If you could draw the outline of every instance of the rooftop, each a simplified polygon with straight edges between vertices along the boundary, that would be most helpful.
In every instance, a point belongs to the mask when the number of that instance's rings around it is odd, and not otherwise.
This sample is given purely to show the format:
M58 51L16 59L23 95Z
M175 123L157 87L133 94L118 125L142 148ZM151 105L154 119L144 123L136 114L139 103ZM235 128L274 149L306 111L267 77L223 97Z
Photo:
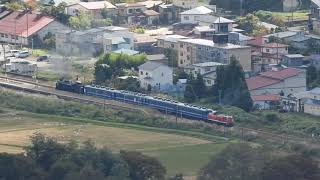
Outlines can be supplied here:
M284 48L289 47L289 45L278 43L268 43L260 45L267 48Z
M208 14L213 13L213 10L210 9L204 6L201 6L194 8L183 12L179 14L184 15L204 15Z
M178 41L180 39L187 39L189 38L184 36L178 35L164 35L166 36L162 36L158 38L158 39L170 42L174 42L174 43Z
M219 44L215 43L211 40L201 39L181 39L178 41L183 42L199 45L206 46L215 47L223 49L236 49L247 48L251 48L248 46L244 46L232 44L229 43L225 44Z
M153 10L147 10L143 12L146 16L156 16L161 15L159 13Z
M191 66L204 67L211 67L215 66L226 65L218 62L203 62L205 63L200 63L194 64Z
M279 101L280 97L279 95L253 95L255 96L251 96L251 97L253 101Z
M138 4L140 4L144 5L147 9L151 8L155 6L157 6L161 4L163 4L163 2L161 1L157 1L147 0L149 1L138 2Z
M161 66L165 66L164 64L157 62L151 61L147 61L147 62L139 66L139 70L146 70L151 71L156 69Z
M114 9L117 7L113 5L110 2L106 1L94 1L92 2L83 2L77 3L80 5L89 10L102 9L106 8L109 9Z
M196 30L200 32L210 32L215 31L215 29L210 27L211 26L198 26L193 29Z
M120 54L126 54L131 56L134 55L139 54L139 51L137 51L129 49L120 49L112 52Z
M293 36L297 34L298 34L298 32L290 31L284 31L286 32L282 32L271 34L264 36L262 37L267 38L268 38L272 36L280 38L284 38Z
M306 57L301 54L288 54L283 56L286 56L284 57L293 58L302 58Z
M310 89L310 93L320 95L320 88L318 87L316 88L315 88L311 90Z
M54 21L54 19L49 17L34 13L26 13L19 11L15 11L13 12L2 19L0 21L0 32L3 33L16 35L20 36L27 37L37 32L49 24Z
M313 3L320 7L320 0L311 0Z
M154 54L150 55L147 55L146 59L147 57L147 60L151 61L164 60L169 59L163 54Z
M246 79L246 82L249 90L252 90L278 83L285 79L298 75L301 71L301 70L294 68L283 68L283 69L267 71L267 72L260 73L260 75Z

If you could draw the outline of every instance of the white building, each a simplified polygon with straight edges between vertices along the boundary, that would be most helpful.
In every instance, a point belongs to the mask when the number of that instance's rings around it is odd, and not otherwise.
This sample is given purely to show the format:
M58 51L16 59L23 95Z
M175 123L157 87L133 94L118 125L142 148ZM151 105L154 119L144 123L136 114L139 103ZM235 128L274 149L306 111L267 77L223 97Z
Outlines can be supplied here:
M29 61L21 59L13 59L15 60L11 60L10 63L3 65L5 67L3 67L6 71L7 72L11 72L24 75L32 75L37 69L37 65L34 63L32 63Z
M161 63L153 62L149 61L139 66L139 78L141 87L147 89L150 87L154 90L166 90L173 86L173 72L172 68L168 67L168 66Z
M206 62L204 63L199 63L190 65L185 68L186 73L191 74L193 74L194 77L197 77L198 74L202 75L205 82L206 86L211 86L215 84L216 76L216 70L218 66L224 65L224 64L216 62Z
M103 9L107 9L108 15L110 17L114 16L117 12L117 8L109 2L107 1L96 1L92 2L79 2L79 3L68 6L66 9L68 15L75 16L81 12L86 12L93 16L95 18L103 18L101 13Z
M204 6L200 6L180 13L181 19L181 23L187 23L196 24L202 21L204 21L210 17L215 11L211 9Z

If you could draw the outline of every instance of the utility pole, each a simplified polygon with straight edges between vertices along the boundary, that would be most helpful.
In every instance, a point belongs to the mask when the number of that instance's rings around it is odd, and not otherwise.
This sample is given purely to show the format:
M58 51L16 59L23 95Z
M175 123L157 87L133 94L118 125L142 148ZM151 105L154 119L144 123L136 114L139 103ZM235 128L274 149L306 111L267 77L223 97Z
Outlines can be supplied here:
M6 53L5 46L6 45L2 44L3 52L4 61L5 73L5 79L7 82L7 71L6 58Z

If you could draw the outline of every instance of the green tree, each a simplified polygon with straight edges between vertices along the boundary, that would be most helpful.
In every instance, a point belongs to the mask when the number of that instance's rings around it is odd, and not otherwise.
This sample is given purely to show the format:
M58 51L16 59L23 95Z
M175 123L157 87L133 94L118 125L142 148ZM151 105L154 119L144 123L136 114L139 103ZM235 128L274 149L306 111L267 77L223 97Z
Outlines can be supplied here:
M43 39L44 45L47 49L50 49L55 48L55 35L50 32L48 32L44 37Z
M93 17L89 14L84 12L80 12L77 16L71 16L68 20L70 26L75 29L79 30L83 30L91 28L91 22L93 21Z
M316 68L316 67L311 65L311 66L308 67L306 72L306 76L307 86L309 89L315 88L316 86L320 85L320 71L318 72Z
M270 155L264 148L254 148L248 144L242 143L232 144L227 146L221 153L216 155L210 160L208 164L203 167L200 171L198 176L198 180L255 180L259 180L260 173L265 161L270 159Z
M246 16L237 18L236 21L238 25L239 23L239 28L244 29L247 34L256 36L259 35L263 35L268 33L268 31L264 26L260 25L259 26L259 21L260 21L258 17L252 14L247 14Z
M320 170L318 164L316 161L302 155L291 155L289 156L273 160L266 165L263 169L261 173L262 180L288 180L319 180L320 178Z
M166 48L164 53L165 55L168 59L168 66L173 67L177 67L178 63L178 52L175 50L170 48Z
M142 153L138 152L120 151L120 154L123 159L128 163L130 171L130 178L133 180L147 180L151 179L164 180L165 178L166 170L165 168L157 159L143 155Z
M233 56L230 59L230 64L226 66L219 66L216 71L217 75L215 87L214 85L213 89L213 95L216 96L221 95L221 99L223 104L231 105L236 106L246 111L250 111L253 105L253 104L245 79L244 72L242 68L237 59Z
M188 84L185 89L184 96L184 100L189 103L195 102L197 98L196 99L196 95L193 89L192 85L190 85Z
M27 156L33 159L38 165L42 167L46 170L49 170L52 165L59 159L65 156L68 152L69 151L68 146L61 144L58 143L55 139L48 137L47 137L42 134L38 133L39 134L34 134L31 138L31 145L26 147L25 149Z
M13 1L14 2L7 2L5 5L8 9L14 11L21 10L25 7L24 6L22 3Z

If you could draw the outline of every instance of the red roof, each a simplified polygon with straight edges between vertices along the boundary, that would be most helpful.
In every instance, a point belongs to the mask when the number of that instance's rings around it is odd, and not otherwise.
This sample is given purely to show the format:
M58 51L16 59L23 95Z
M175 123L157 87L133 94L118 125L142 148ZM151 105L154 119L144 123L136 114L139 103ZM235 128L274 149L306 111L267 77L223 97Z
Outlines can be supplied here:
M252 100L255 101L279 101L280 97L279 95L254 95L256 96L251 96Z
M274 79L269 78L260 76L254 76L256 77L252 77L248 79L246 79L246 82L249 90L252 90L267 86L275 84L280 82L280 80Z
M277 71L273 70L262 73L259 75L266 77L282 80L284 79L298 75L300 72L300 70L293 68L285 68Z
M246 82L249 90L252 90L267 86L275 84L280 82L285 79L298 75L300 72L300 70L293 68L282 68L284 69L277 70L273 70L262 73L260 75L246 79Z
M270 48L282 48L289 47L289 45L277 43L269 43L265 44L262 44L263 47Z
M248 44L248 45L255 46L263 46L261 45L265 42L262 42L265 40L261 37L257 37L254 39L249 41Z
M33 13L23 13L19 11L14 11L16 12L13 12L7 16L0 20L0 33L3 33L15 35L26 37L32 35L46 26L50 23L54 21L52 18Z

